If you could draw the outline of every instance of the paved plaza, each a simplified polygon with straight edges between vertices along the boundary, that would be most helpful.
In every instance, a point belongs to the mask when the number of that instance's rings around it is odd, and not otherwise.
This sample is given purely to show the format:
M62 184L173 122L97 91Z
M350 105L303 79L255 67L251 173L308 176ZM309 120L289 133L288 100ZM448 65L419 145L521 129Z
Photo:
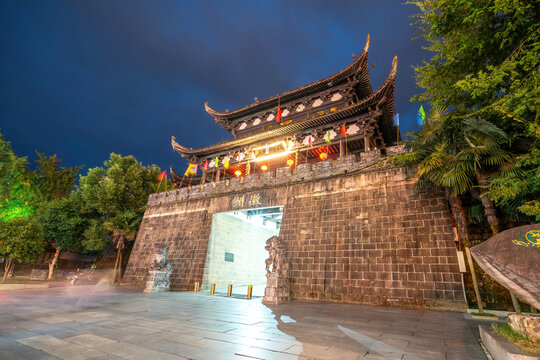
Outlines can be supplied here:
M278 306L262 306L260 297L249 300L183 292L158 293L146 294L135 288L115 287L75 286L38 290L0 292L0 359L70 359L151 359L294 359L400 359L407 360L446 359L451 360L486 359L474 333L475 324L460 313L429 311L356 305L303 302L296 301Z

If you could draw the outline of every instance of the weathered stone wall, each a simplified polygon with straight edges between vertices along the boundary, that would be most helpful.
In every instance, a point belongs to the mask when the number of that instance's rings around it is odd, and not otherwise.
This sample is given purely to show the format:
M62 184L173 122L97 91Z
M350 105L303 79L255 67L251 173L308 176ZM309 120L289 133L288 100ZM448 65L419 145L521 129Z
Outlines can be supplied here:
M215 283L217 288L225 288L229 283L235 286L250 285L266 283L265 259L268 258L268 253L265 249L265 240L277 234L277 230L260 225L254 224L226 213L214 214L212 224L205 270L202 284L204 289L209 289L212 283ZM234 254L234 262L225 261L225 252Z
M235 179L192 189L182 189L151 196L124 277L126 283L142 284L145 279L153 243L164 242L170 246L168 260L175 264L170 284L172 289L191 290L195 281L202 281L212 217L214 213L236 210L234 199L243 194L260 194L262 206L285 206L280 234L287 245L291 266L291 294L293 299L306 299L374 304L456 309L463 309L465 305L447 204L441 191L416 191L414 174L391 166L376 151L359 156L349 156L312 165L299 164L294 174L288 167L277 171L247 176L245 180Z

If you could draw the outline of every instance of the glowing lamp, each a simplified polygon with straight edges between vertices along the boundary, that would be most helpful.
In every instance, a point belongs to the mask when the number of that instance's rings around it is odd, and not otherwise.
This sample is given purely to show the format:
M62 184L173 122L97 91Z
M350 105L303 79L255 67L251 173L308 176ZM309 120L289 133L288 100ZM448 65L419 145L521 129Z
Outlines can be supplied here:
M268 170L268 166L266 165L262 165L261 168L262 171L267 171Z
M326 160L327 156L328 156L327 153L323 152L319 154L319 156L321 160Z
M290 159L287 160L287 165L290 167L294 165L294 160Z
M240 177L242 174L243 173L239 170L237 170L233 173L238 177Z

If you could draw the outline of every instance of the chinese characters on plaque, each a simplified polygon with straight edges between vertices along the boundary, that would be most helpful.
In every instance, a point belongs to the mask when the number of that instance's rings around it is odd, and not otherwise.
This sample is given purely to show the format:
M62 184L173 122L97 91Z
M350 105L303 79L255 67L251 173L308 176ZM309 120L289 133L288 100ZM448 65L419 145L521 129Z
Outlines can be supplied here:
M232 197L231 204L231 209L249 208L254 207L259 207L264 206L264 200L261 192L255 192L257 193L243 194L239 194Z

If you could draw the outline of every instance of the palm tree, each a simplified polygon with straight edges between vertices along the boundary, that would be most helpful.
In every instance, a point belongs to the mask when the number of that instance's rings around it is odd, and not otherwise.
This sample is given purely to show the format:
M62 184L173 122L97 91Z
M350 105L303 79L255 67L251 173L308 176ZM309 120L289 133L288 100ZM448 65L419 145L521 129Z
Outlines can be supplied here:
M460 237L465 244L469 245L469 238L467 228L469 221L463 206L461 195L473 186L473 181L459 170L462 165L457 156L460 150L458 144L459 135L461 131L460 124L448 120L444 109L434 107L426 119L420 131L407 134L410 139L402 142L412 150L405 154L399 155L396 160L397 164L415 168L418 176L417 187L433 185L444 187L446 196L456 223ZM454 168L449 170L449 164L454 164Z
M142 219L141 215L131 210L123 210L110 219L109 221L105 222L105 228L112 232L112 238L117 250L117 254L115 262L113 277L113 283L117 282L117 276L119 281L122 276L122 257L126 242L134 239L137 233L140 223Z
M511 154L500 146L507 141L506 133L484 119L472 118L464 120L456 119L450 119L443 110L434 108L419 132L410 133L411 140L403 142L414 150L407 154L402 155L398 162L404 165L416 167L419 178L418 185L431 184L444 187L462 239L468 244L467 224L468 220L459 197L468 191L480 200L493 234L498 233L500 226L494 203L487 194L487 184L490 178L498 173L503 165L509 162L511 158Z
M487 194L487 187L489 179L500 173L502 166L510 162L511 158L511 154L500 146L507 141L507 137L506 133L491 123L482 119L476 118L471 118L464 121L465 126L463 131L464 147L457 155L458 159L464 163L464 169L470 176L475 178L478 185L469 189L472 195L478 198L482 204L489 224L494 235L500 231L500 226L493 200Z

